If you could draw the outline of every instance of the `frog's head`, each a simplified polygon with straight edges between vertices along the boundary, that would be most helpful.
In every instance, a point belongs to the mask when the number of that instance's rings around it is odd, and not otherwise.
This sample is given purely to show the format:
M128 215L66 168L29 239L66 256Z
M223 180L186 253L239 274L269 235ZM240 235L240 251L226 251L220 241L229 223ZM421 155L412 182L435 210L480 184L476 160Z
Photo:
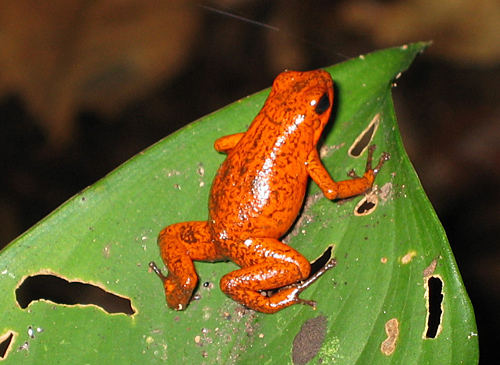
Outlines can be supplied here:
M322 132L329 120L333 103L333 80L328 72L321 70L316 70L312 71L304 72L287 71L280 74L275 80L269 100L273 100L278 101L279 107L283 113L283 117L281 121L283 127L300 131L300 140L308 140L315 147L322 133Z

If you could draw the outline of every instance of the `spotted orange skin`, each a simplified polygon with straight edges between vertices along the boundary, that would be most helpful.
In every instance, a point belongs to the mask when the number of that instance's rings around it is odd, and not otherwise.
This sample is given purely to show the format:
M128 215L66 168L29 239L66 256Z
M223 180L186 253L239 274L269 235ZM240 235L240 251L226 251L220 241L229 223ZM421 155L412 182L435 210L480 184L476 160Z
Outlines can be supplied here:
M216 261L231 260L242 268L223 276L219 284L223 292L246 307L265 313L273 313L294 304L307 302L297 296L305 288L295 284L309 277L311 269L309 261L297 251L279 240L290 228L297 217L302 206L309 176L315 181L329 199L349 197L362 193L372 186L376 172L369 165L363 177L335 183L321 163L316 146L323 130L329 119L333 102L333 82L328 72L318 70L306 72L286 71L275 79L271 92L262 109L245 132L219 138L215 143L215 150L227 153L227 157L218 170L210 192L208 221L176 223L161 230L158 241L162 258L168 269L168 276L163 277L167 303L174 310L183 310L187 307L198 280L193 261ZM270 296L264 296L259 292L290 286Z

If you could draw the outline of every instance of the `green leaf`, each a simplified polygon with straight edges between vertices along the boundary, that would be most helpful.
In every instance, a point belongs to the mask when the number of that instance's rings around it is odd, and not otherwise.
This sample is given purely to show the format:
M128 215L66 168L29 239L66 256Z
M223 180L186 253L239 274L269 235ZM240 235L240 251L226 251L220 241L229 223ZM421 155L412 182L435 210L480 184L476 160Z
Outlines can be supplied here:
M329 68L336 85L336 107L332 129L326 132L322 150L324 164L335 179L343 179L352 167L361 172L366 161L366 151L358 158L349 157L348 149L376 115L380 121L372 142L377 145L376 158L384 150L392 155L376 178L378 203L375 210L364 216L354 215L355 206L363 197L341 202L332 202L323 197L315 183L310 184L306 206L286 241L312 261L331 245L339 263L303 293L302 298L317 300L317 310L298 304L270 316L247 310L225 296L218 287L220 277L237 267L231 263L195 263L202 283L197 290L199 297L183 312L171 311L166 305L161 281L147 268L150 261L161 262L156 241L159 230L172 222L207 219L207 201L211 181L224 156L213 150L213 141L223 135L244 131L263 104L268 90L241 100L188 126L141 153L94 185L77 195L3 250L0 256L1 291L0 298L0 337L13 334L4 363L150 363L166 361L170 363L243 364L252 362L293 364L318 363L473 363L478 361L478 341L473 311L444 232L404 151L397 126L390 91L395 79L427 45L419 43L373 53ZM66 305L35 298L25 309L17 289L29 276L46 281L46 274L99 287L110 293L130 300L134 314L108 313L97 305ZM436 338L426 338L427 316L427 283L430 277L443 288L431 286L431 298L437 297L437 320L439 328ZM399 322L397 338L391 354L383 354L380 347L387 337L385 324ZM56 283L57 291L67 290Z

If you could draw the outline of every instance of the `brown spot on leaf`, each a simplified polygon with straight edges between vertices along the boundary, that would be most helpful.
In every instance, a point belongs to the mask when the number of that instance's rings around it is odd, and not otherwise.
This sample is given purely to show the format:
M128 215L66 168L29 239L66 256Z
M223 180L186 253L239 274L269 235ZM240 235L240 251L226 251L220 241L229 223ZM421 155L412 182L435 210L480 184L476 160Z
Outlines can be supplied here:
M414 257L418 254L417 253L416 251L411 251L409 252L401 258L401 263L403 264L407 264L412 261L413 257Z
M303 324L300 330L293 340L292 359L294 365L306 365L319 351L324 341L326 334L327 318L324 316L319 316L308 320Z
M389 356L395 351L396 347L396 343L399 336L399 322L397 318L392 318L386 322L385 327L385 331L387 335L387 339L382 342L381 347L381 351L384 355Z
M429 266L425 269L424 269L423 273L423 277L426 278L432 275L434 272L437 266L437 259L433 259Z

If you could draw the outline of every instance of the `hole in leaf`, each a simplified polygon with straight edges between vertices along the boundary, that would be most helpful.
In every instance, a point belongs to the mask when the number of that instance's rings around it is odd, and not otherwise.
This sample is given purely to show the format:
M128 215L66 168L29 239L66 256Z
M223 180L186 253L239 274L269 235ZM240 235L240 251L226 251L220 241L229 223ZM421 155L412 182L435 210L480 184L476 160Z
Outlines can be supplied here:
M4 359L9 349L14 336L14 333L10 332L8 332L6 336L1 336L0 339L0 359Z
M135 311L132 307L129 299L108 292L94 285L77 282L71 282L53 275L36 275L27 277L16 290L16 298L19 305L23 309L27 308L30 303L42 299L49 300L57 304L70 305L95 305L110 313L121 313L129 315L133 315Z
M443 283L441 279L437 276L433 276L428 279L427 284L427 301L428 299L427 307L428 311L427 320L427 328L425 338L436 338L441 330L441 322L442 318L443 310L442 304L444 295L442 291L443 287Z
M310 276L314 275L316 273L322 268L326 265L326 264L332 257L332 255L333 245L330 245L323 253L322 255L321 255L312 262L311 263L311 271Z
M356 211L357 213L361 215L372 210L375 206L375 204L371 202L365 200L358 208Z
M320 256L310 263L311 265L311 270L308 279L312 277L325 267L332 257L332 253L334 246L333 244L328 246L326 250ZM283 287L275 289L267 290L261 290L260 293L265 296L271 296L275 294L279 291L291 286L288 285ZM336 261L333 266L329 266L332 268L336 265Z
M376 208L378 204L378 199L377 195L375 191L377 189L375 189L368 193L359 201L354 210L354 215L357 216L363 216L371 214Z
M359 135L351 146L348 152L349 155L356 158L360 156L363 152L369 145L372 140L375 133L378 127L380 118L380 113L375 115L375 116L366 128Z

